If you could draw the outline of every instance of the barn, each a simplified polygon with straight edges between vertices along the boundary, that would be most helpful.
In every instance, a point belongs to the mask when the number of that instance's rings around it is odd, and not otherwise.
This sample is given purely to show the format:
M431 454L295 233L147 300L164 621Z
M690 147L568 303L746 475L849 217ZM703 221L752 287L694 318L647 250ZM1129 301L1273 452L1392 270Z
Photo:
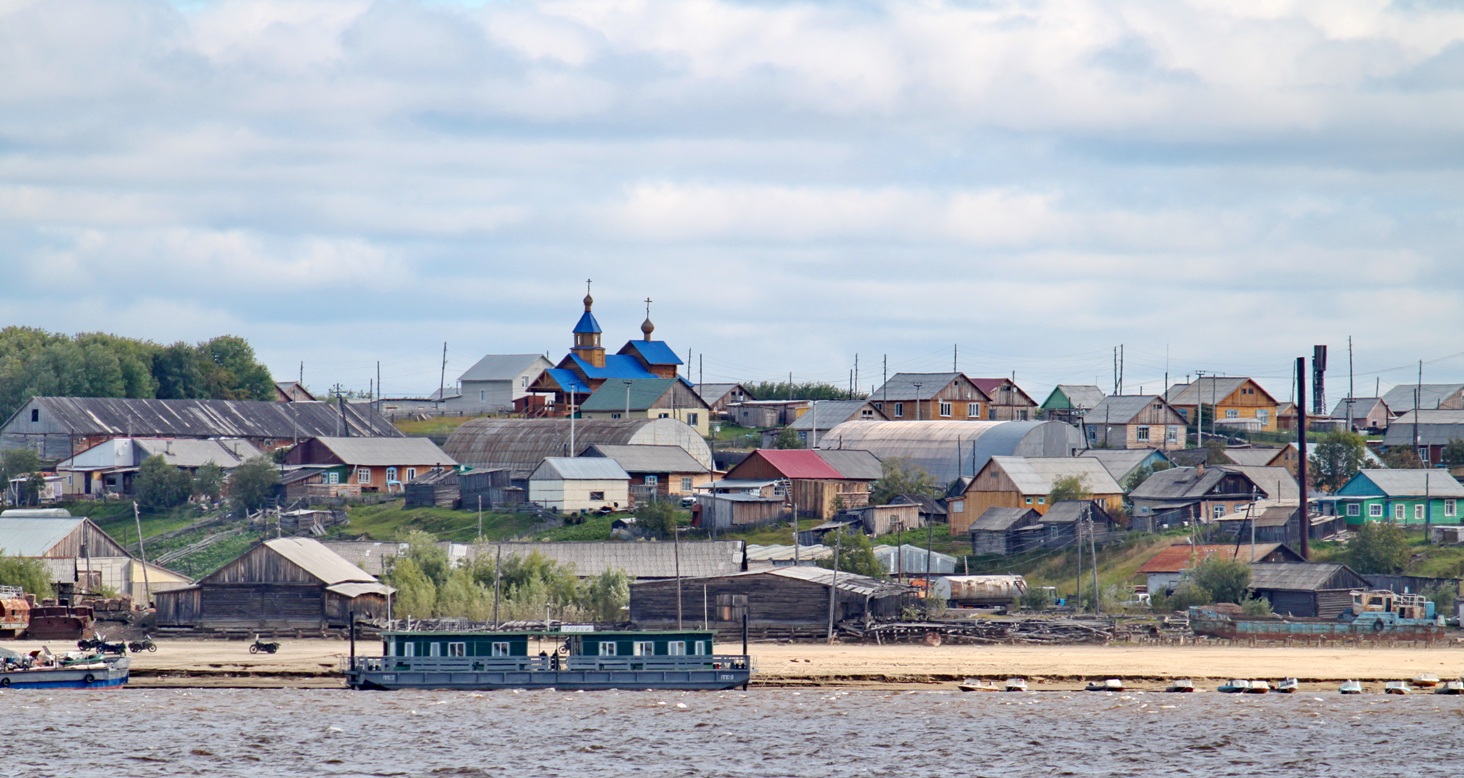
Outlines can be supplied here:
M865 576L808 566L764 569L719 576L638 582L631 586L630 617L637 626L649 628L675 626L678 616L678 588L682 623L706 622L711 628L734 626L729 614L720 612L716 605L722 595L746 595L749 628L760 629L775 628L812 629L828 624L831 588L835 591L836 619L895 619L918 600L915 588Z
M361 619L386 616L391 588L310 538L280 538L265 541L190 587L155 593L159 626L219 630L318 630L347 627L351 610Z

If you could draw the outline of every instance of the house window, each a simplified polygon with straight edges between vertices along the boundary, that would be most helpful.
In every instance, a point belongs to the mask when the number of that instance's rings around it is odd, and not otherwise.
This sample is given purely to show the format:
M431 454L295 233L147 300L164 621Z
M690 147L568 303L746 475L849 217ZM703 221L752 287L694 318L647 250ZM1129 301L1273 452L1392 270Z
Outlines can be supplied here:
M526 390L528 386L528 376L520 376L520 389Z
M405 471L406 480L410 481L416 478L417 471L415 467L408 467Z
M949 503L949 511L957 513L964 513L964 500L957 500Z
M647 486L658 486L658 475L644 475L644 484Z
M616 644L612 642L601 642L599 645L599 656L617 656Z
M1230 419L1235 419L1239 418L1239 411L1236 409L1227 409L1225 412L1225 418Z
M441 644L437 642L433 642L429 644L429 657L441 657Z
M589 499L593 501L605 501L605 491L591 491L589 494Z
M1361 505L1357 503L1348 503L1345 508L1345 514L1348 516L1360 516Z
M1414 519L1418 521L1424 520L1424 514L1425 508L1424 504L1414 504Z
M1395 520L1400 522L1405 520L1405 505L1399 504L1394 506L1394 516Z
M1150 430L1148 426L1140 426L1136 428L1136 439L1140 442L1148 442L1150 439Z
M699 413L689 413L687 416L687 424L694 427L698 425L699 421Z
M967 418L980 418L980 408L979 403L968 403L967 412Z
M391 481L396 481L398 473L397 469L395 466L386 468L386 480L390 482Z
M1033 498L1031 497L1026 497L1025 500L1025 505L1029 505L1033 504Z
M1178 426L1168 426L1166 433L1166 442L1173 443L1178 441Z
M466 646L465 642L451 642L447 644L449 658L450 657L455 657L460 658L466 656Z
M670 418L670 414L668 413L663 412L658 414L658 418L663 419Z
M903 417L903 402L895 402L894 405L894 416L897 418Z
M493 642L491 646L491 657L508 657L510 654L510 644L507 642Z
M1225 515L1225 504L1217 504L1212 507L1212 518L1218 519Z
M950 402L940 402L939 407L939 415L942 417L949 417L952 413L952 406Z
M1369 505L1369 518L1382 518L1384 514L1383 511L1383 505L1375 503Z
M681 493L690 493L693 489L693 479L689 476L681 476Z
M615 412L611 414L610 418L613 419L619 419L622 417L620 412Z
M685 641L670 641L668 644L668 655L675 656L682 656L686 655L686 645Z
M30 420L34 423L39 422L39 409L31 409L31 416Z
M479 393L479 402L486 402L486 390L480 388Z
M368 468L359 468L356 472L356 479L359 484L369 484L371 481L371 470Z
M874 402L873 405L878 410L883 411L884 407L883 402Z
M1452 517L1456 516L1457 507L1457 503L1455 499L1446 499L1444 502L1444 517Z
M1270 411L1266 409L1258 409L1256 412L1256 419L1264 424L1269 424Z
M1040 496L1036 500L1038 505L1045 505L1046 497L1044 496Z
M863 418L868 419L873 417L873 411L868 408L861 408L860 413L860 417Z
M327 474L327 479L326 479L329 484L338 484L339 482L340 473L336 472L331 472Z
M1090 441L1095 441L1097 436L1096 434L1097 430L1096 425L1087 425L1087 436Z

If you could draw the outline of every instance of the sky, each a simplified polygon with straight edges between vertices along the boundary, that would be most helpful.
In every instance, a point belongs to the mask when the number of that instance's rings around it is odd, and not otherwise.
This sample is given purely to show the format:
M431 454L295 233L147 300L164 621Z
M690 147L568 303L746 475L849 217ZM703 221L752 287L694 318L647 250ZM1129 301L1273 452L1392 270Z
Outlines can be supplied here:
M1123 344L1125 392L1153 391L1197 372L1254 376L1281 400L1290 399L1294 359L1329 344L1328 398L1347 395L1349 337L1356 396L1417 380L1464 381L1460 240L1464 204L1464 6L1449 2L1158 0L777 3L764 1L424 2L0 0L0 323L67 333L103 331L168 343L232 334L247 338L277 377L366 391L378 375L386 396L421 395L448 383L487 353L566 353L589 278L607 348L638 337L648 298L657 335L687 360L693 381L829 381L869 392L886 370L1014 376L1039 402L1057 382L1114 387L1114 349Z

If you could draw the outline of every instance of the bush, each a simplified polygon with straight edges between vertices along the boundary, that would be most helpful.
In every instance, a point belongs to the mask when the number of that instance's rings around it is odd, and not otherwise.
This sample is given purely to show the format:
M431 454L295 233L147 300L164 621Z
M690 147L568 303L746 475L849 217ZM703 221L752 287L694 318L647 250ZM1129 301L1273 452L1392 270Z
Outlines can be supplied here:
M1269 600L1265 598L1247 598L1240 603L1242 614L1246 616L1258 617L1265 616L1269 616L1273 614L1272 606Z
M249 459L234 470L227 480L228 495L236 510L242 513L261 509L273 500L279 481L279 474L274 463L264 456Z
M39 559L4 555L4 551L0 548L0 585L16 586L40 599L52 596L51 577L49 570Z
M1020 599L1021 607L1026 610L1039 612L1051 609L1055 604L1055 597L1051 589L1043 587L1031 587L1026 590Z
M1397 525L1374 522L1366 522L1358 528L1355 536L1348 543L1345 554L1345 563L1359 574L1397 574L1403 572L1411 556L1404 530Z
M187 472L168 464L163 455L153 455L144 460L136 477L135 488L140 509L150 512L161 512L185 504L192 493L193 479Z

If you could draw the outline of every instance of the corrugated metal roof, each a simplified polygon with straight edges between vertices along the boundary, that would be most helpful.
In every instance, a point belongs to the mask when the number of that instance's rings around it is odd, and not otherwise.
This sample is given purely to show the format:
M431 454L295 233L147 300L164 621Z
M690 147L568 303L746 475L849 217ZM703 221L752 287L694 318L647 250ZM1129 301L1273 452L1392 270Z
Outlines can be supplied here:
M746 555L749 566L758 563L793 562L795 558L794 545L765 545L747 544ZM833 548L819 544L813 545L801 545L797 547L796 557L800 563L810 563L815 560L833 557Z
M1426 492L1430 497L1447 498L1464 497L1464 486L1445 470L1433 469L1368 469L1361 471L1338 491L1338 495L1353 495L1366 494L1366 483L1370 482L1385 495L1391 497L1422 497Z
M1081 433L1071 425L1055 421L1002 422L960 421L850 421L838 425L819 437L820 450L856 449L869 451L883 461L898 458L919 466L935 477L940 484L947 484L959 477L976 473L995 455L1042 456L1068 456L1084 448Z
M875 390L870 396L870 400L887 401L903 401L930 400L954 381L966 379L961 373L952 372L932 373L910 373L900 372L890 377L885 384ZM920 385L917 390L916 383Z
M1087 491L1095 495L1121 494L1123 490L1100 461L1085 457L1059 457L1039 458L996 456L991 459L990 467L999 467L1012 481L1022 495L1046 495L1051 492L1056 481L1062 478L1073 476L1081 478Z
M989 531L1006 531L1027 518L1036 514L1034 510L1026 508L1004 507L989 507L970 525L970 530Z
M593 457L564 458L558 457L545 458L542 463L530 476L530 481L547 480L629 480L630 475L613 459Z
M1214 465L1205 468L1202 475L1197 468L1179 467L1154 473L1130 493L1133 499L1156 500L1199 500L1210 494L1227 474L1238 473L1244 475L1267 499L1299 501L1299 489L1295 479L1284 467L1258 467L1235 465Z
M1214 554L1223 558L1249 561L1252 550L1249 544L1238 546L1233 544L1193 545L1185 544L1176 544L1163 549L1154 555L1137 570L1139 574L1162 573L1178 573L1191 568L1195 564ZM1283 544L1275 543L1257 543L1254 552L1257 559L1263 558L1277 550Z
M816 583L826 587L831 585L840 590L868 597L879 597L915 593L915 588L904 585L841 571L836 574L834 570L813 566L778 567L771 570L743 573L743 575L773 575Z
M1384 394L1382 399L1394 413L1404 413L1412 410L1416 407L1423 409L1437 409L1446 402L1453 400L1457 401L1457 396L1464 391L1464 384L1443 384L1401 385L1394 387ZM1419 399L1415 407L1415 390L1418 390Z
M795 430L817 430L820 434L843 422L863 418L862 413L866 408L869 412L868 420L886 420L886 415L879 411L867 400L826 400L813 403L811 409L788 426Z
M0 517L0 551L9 556L32 557L42 557L55 546L81 527L85 519L80 517L64 518L35 518L10 515Z
M1112 395L1104 398L1084 415L1084 423L1096 425L1107 423L1123 425L1132 422L1137 416L1146 411L1152 406L1158 405L1178 415L1176 411L1166 407L1166 403L1157 395Z
M1064 410L1062 409L1083 410L1091 409L1104 399L1105 393L1096 385L1078 385L1058 384L1041 406L1045 409ZM1059 391L1066 400L1065 404L1057 399Z
M1438 446L1447 445L1451 440L1464 439L1464 410L1423 410L1421 411L1409 411L1390 422L1384 436L1383 446L1413 446L1415 441L1414 437L1415 417L1417 422L1418 445Z
M376 583L375 578L313 539L301 538L277 538L264 541L265 546L324 583L331 585L343 583Z
M176 467L195 468L212 463L224 469L231 469L252 458L263 456L262 452L247 441L242 440L192 439L134 439L134 444L142 453L141 459L156 455L162 456L167 463Z
M608 381L595 390L578 408L584 412L599 412L628 411L644 411L650 409L668 393L677 383L677 379L663 378L651 378L649 379L626 379L622 381Z
M1116 481L1120 481L1150 458L1158 454L1159 459L1168 461L1167 455L1156 449L1089 449L1078 453L1080 457L1092 458L1100 462Z
M510 354L506 355L485 355L459 377L459 382L480 381L511 380L528 370L541 360L543 369L551 368L554 364L540 354Z
M346 465L359 466L386 466L409 465L454 466L458 463L428 438L419 437L390 438L319 437L318 442L342 460Z
M291 439L337 434L342 419L336 403L303 401L284 403L270 401L36 397L31 401L50 421L73 435L106 436L262 438ZM346 403L345 420L353 436L402 437L402 433L366 403Z
M639 354L647 364L660 366L684 364L671 348L663 341L654 340L650 341L640 340L631 340L621 350L621 354L630 349Z
M597 367L577 355L571 354L569 358L588 379L653 379L659 377L645 368L643 364L632 355L605 355L603 367Z
M544 371L544 375L561 391L568 393L581 394L588 394L590 390L587 384L585 384L573 370L562 368L552 368Z
M1215 377L1205 376L1187 384L1175 384L1166 394L1166 399L1172 406L1187 406L1210 405L1222 401L1251 379L1247 377ZM1274 404L1275 400L1260 385L1252 382Z
M624 445L601 444L590 447L583 456L601 456L614 460L628 473L681 473L706 472L706 468L678 446Z
M848 449L841 450L818 450L819 456L845 479L852 480L877 480L883 476L883 466L878 457L867 451Z
M1340 399L1331 414L1331 418L1347 419L1350 405L1352 419L1363 418L1370 414L1379 403L1383 403L1385 411L1388 407L1382 398L1370 397L1356 397Z
M1226 457L1237 465L1249 467L1264 467L1269 466L1271 461L1283 453L1284 449L1278 448L1227 448L1224 452Z
M1093 507L1092 501L1086 500L1061 500L1051 504L1048 509L1040 518L1040 522L1047 524L1068 524L1075 523L1081 519L1087 511Z
M764 460L786 479L802 479L840 480L844 477L823 459L818 451L803 449L759 449L750 457L729 471L727 475L735 477L739 469L747 468L750 462L758 458Z
M450 435L443 448L457 462L478 467L502 467L514 470L517 477L523 477L547 457L576 456L593 445L675 445L684 449L705 469L711 465L711 451L706 441L691 427L675 419L575 420L574 425L575 451L570 451L571 421L567 419L506 419L480 418L466 422Z

